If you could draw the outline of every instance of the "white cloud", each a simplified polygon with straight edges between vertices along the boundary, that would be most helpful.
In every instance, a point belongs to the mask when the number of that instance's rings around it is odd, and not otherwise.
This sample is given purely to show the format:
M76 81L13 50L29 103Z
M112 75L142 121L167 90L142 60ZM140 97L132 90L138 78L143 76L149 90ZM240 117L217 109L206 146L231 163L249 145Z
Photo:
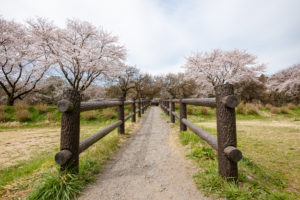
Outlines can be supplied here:
M268 73L273 73L292 64L300 62L299 54L300 50L300 15L298 11L300 1L294 0L267 0L263 1L255 0L206 0L202 1L192 0L171 0L167 1L159 0L152 1L144 0L112 0L108 1L100 0L50 0L0 0L1 5L0 12L4 18L13 18L19 22L30 17L39 16L47 17L58 25L63 26L66 18L76 18L89 21L98 26L102 26L107 30L119 36L121 41L128 48L128 62L133 65L137 65L143 71L155 74L181 71L180 67L184 62L184 57L195 51L208 51L214 48L232 49L237 48L246 49L251 53L257 54L260 62L268 64Z

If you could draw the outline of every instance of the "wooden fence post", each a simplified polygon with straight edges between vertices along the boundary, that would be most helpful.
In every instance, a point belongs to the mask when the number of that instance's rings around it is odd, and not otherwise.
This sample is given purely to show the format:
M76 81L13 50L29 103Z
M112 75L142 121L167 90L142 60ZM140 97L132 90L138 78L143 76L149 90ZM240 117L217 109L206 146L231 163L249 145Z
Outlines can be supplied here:
M122 104L118 106L118 120L121 120L122 122L122 123L118 128L118 134L125 134L125 127L124 112L124 99L125 101L124 97L120 97L120 102L121 100Z
M170 119L171 123L175 123L175 116L171 113L174 112L175 112L175 103L171 101L173 100L171 98L170 100Z
M170 103L168 99L166 102L166 105L167 109L171 108L170 107ZM170 115L170 111L168 110L167 111L167 115Z
M182 102L183 96L182 97L180 100L180 131L186 131L187 129L187 127L182 121L183 118L187 119L187 113L186 104Z
M133 99L132 108L131 108L133 115L131 119L132 122L136 122L136 108L135 99Z
M138 117L141 118L141 99L139 97L138 104Z
M217 119L217 130L218 152L218 164L219 174L228 180L237 180L238 176L238 167L236 162L231 161L225 156L224 149L230 146L236 147L237 143L236 134L236 124L235 109L233 105L236 103L231 104L229 101L231 99L235 100L237 98L229 98L234 96L234 89L233 85L229 84L215 86L217 109L216 108Z
M144 114L144 110L145 108L144 107L145 103L143 98L142 100L142 104L141 102L142 110L142 114Z
M79 91L73 90L65 90L63 94L63 99L58 104L58 110L62 111L61 125L61 129L60 152L56 154L55 159L59 164L59 160L65 157L69 157L68 162L61 165L61 171L67 170L72 173L78 173L79 159L79 149L80 127L80 103L81 97Z

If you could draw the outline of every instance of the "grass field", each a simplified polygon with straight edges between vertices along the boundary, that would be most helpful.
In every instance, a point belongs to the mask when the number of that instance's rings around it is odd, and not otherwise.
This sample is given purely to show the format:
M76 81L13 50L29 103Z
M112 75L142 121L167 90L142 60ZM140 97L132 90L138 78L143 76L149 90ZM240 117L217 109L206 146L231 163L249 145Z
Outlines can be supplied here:
M99 173L103 164L122 143L129 135L136 126L130 122L126 122L126 134L121 137L114 131L106 136L80 155L80 174L75 177L68 177L62 182L67 183L62 187L68 187L72 184L72 190L67 190L61 187L59 192L52 188L45 188L46 186L51 187L56 187L60 176L57 173L57 166L54 162L54 154L59 151L60 133L60 114L55 107L49 107L41 113L37 107L32 106L21 108L29 111L29 118L23 121L18 121L17 116L18 108L7 106L0 109L5 110L6 115L6 119L0 123L0 144L1 148L0 167L0 199L19 199L23 198L34 199L63 199L62 195L69 195L69 197L74 197L85 187L87 182L92 182L95 174ZM80 135L81 139L86 138L112 123L116 120L116 115L115 108L110 108L91 112L84 112L81 116L81 122ZM46 190L52 192L56 197L50 195L46 196L41 196ZM71 193L58 193L62 191L66 191ZM130 112L129 108L126 108L126 113Z
M229 199L300 199L300 121L300 108L298 107L285 114L274 114L265 108L261 108L257 114L237 114L237 133L238 147L242 152L244 158L239 163L239 185L229 184L220 179L217 170L216 152L197 136L189 130L185 132L179 132L179 137L182 144L188 147L187 156L195 161L199 167L199 172L195 174L194 179L198 187L206 194L216 198L225 197ZM198 125L198 126L216 136L215 109L209 109L207 113L201 114L200 107L189 106L187 111L191 114L188 116L189 120ZM178 123L172 127L178 131Z

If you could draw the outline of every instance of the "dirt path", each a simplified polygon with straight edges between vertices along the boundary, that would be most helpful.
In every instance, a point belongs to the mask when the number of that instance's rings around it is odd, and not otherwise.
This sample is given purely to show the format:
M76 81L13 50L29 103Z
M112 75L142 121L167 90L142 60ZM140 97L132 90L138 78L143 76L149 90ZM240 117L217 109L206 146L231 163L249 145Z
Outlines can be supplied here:
M171 133L169 126L161 116L161 110L157 107L152 107L142 119L142 126L126 145L122 147L116 157L107 164L102 174L94 184L89 187L79 199L83 200L88 199L114 200L157 199L165 200L169 199L188 200L205 199L197 189L192 179L188 165L183 156L174 145L174 138Z

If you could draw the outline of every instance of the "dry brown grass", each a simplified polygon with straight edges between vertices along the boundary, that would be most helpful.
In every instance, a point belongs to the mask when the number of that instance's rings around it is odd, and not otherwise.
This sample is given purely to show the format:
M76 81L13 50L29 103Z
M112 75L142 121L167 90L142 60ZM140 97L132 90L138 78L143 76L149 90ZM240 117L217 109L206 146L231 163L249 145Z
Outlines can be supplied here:
M0 105L0 112L3 111L3 113L5 109L5 105Z
M26 121L30 119L30 112L27 110L23 110L25 109L16 111L15 116L15 118L18 120L16 121L22 122Z
M266 104L265 107L269 110L271 110L273 107L274 106L270 104Z
M241 103L237 106L236 111L238 114L246 114L247 113L244 103Z
M278 107L272 107L270 111L271 111L271 113L275 114L279 114L280 110Z
M97 111L93 110L89 111L87 111L82 113L82 117L86 120L94 120L98 118L97 115Z
M296 105L292 103L288 103L287 106L290 110L293 110L297 108L297 106Z
M129 114L129 110L124 110L124 116L127 116Z
M8 114L3 111L5 110L0 110L0 122L3 122L7 120Z
M108 108L106 109L104 109L103 112L103 117L107 119L109 119L113 118L115 111L114 109Z
M47 114L47 120L50 121L55 121L55 117L54 113L50 112L48 113Z
M210 113L210 112L209 108L205 107L200 107L200 111L199 109L200 113L200 114L205 115L211 114Z
M290 110L287 108L289 107L283 106L281 107L280 108L280 113L285 114L290 114Z
M14 107L17 114L18 111L27 110L28 108L28 104L25 102L18 102L16 103L15 103Z
M246 103L245 106L245 107L247 114L258 115L259 115L259 106L258 106L259 104Z
M193 107L189 107L187 110L187 114L189 115L193 115L195 111L195 108Z
M40 103L35 106L36 110L40 113L46 113L48 109L48 108L47 104Z

